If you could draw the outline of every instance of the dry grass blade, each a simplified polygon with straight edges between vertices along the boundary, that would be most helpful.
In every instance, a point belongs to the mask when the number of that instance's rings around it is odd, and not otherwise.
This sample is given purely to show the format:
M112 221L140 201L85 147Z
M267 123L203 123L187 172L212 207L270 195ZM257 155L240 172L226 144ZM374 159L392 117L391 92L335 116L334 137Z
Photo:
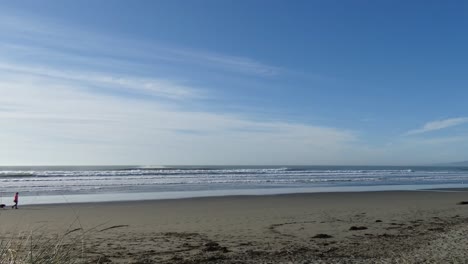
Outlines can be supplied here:
M108 230L118 228L127 227L130 225L117 225L113 226L110 227L106 228L105 228L101 230L98 231L101 232Z
M74 229L69 231L64 234L64 236L66 236L77 231L84 230L81 228L76 228Z

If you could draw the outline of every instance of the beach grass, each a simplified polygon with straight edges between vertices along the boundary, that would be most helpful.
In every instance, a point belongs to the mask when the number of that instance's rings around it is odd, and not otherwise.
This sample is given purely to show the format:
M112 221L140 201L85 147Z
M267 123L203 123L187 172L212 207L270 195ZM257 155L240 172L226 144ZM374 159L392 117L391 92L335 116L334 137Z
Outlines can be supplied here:
M104 230L99 230L100 225L84 230L78 217L70 224L69 228L60 233L47 231L45 228L38 228L34 230L22 231L16 233L0 236L0 264L52 264L75 263L102 263L106 261L98 257L91 259L86 253L90 250L86 248L87 243L92 237L93 232L100 232ZM17 229L21 231L26 229Z
M0 263L16 264L31 263L37 264L48 263L52 264L59 263L78 263L81 258L83 252L82 247L85 238L82 234L74 235L68 232L62 235L47 236L45 233L31 231L27 233L24 232L7 238L0 241Z

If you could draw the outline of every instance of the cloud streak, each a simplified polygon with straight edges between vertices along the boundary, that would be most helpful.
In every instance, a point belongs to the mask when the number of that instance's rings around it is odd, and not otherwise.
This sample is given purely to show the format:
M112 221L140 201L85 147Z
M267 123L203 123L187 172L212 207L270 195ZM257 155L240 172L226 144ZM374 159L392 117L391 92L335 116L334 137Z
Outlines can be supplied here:
M50 21L42 19L34 19L24 17L24 15L8 15L4 12L0 14L0 27L3 35L0 39L7 43L9 42L8 36L18 42L36 43L43 48L35 50L43 53L54 52L66 50L66 52L80 54L89 54L89 51L93 51L93 56L97 52L102 56L110 58L118 58L121 60L148 60L180 64L195 65L208 68L219 71L223 71L232 73L254 75L261 77L273 76L278 74L283 70L279 67L269 65L248 57L227 55L211 52L180 47L168 47L164 45L134 40L132 38L118 37L86 31L77 27L70 27L62 26L56 21ZM23 47L27 49L32 47Z
M429 132L448 128L460 125L468 122L468 117L460 117L456 118L452 118L441 120L432 121L427 123L422 127L417 129L411 130L406 133L406 135L415 135Z
M145 95L174 99L184 99L201 97L201 94L195 89L167 80L152 78L145 78L133 76L118 75L114 74L95 72L86 72L70 70L62 70L46 67L25 66L17 64L7 63L0 63L0 70L4 72L10 72L14 75L30 78L35 77L37 82L46 77L49 84L53 80L57 80L63 82L73 82L76 84L81 84L81 86L76 85L70 86L75 88L80 87L107 87L113 90L124 90Z

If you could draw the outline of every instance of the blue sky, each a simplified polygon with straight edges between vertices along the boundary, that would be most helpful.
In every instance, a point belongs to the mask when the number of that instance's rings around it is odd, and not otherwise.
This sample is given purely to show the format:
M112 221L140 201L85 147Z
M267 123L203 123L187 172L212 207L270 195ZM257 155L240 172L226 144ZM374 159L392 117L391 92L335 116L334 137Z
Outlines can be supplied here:
M360 164L427 164L468 159L467 66L468 27L467 4L462 1L232 1L11 1L2 3L0 17L0 165L99 164Z

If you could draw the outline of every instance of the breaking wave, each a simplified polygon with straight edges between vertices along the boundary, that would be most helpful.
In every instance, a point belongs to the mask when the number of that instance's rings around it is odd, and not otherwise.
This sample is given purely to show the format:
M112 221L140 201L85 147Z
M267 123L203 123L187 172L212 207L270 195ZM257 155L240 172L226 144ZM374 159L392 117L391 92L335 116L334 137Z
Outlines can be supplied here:
M369 167L328 167L322 166L300 167L197 167L133 166L135 167L81 167L69 168L65 167L17 168L0 168L0 192L13 192L11 191L53 193L137 191L206 190L226 189L299 187L397 185L414 184L447 184L468 182L468 171L464 169L448 168L419 168Z

